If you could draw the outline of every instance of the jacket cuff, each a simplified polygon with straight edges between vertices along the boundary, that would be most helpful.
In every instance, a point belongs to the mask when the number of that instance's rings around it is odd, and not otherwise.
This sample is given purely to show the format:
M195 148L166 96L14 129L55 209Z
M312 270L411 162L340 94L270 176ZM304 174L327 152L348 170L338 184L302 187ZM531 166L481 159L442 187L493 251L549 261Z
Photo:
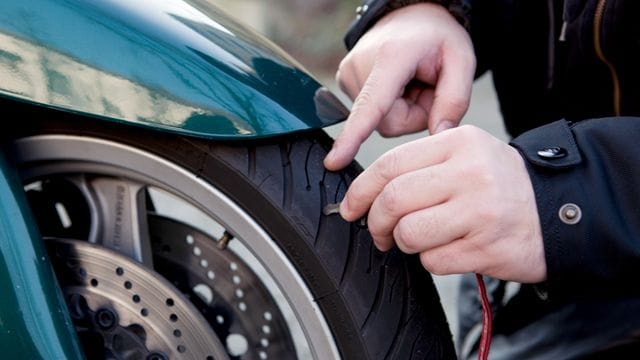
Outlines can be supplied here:
M583 249L588 249L588 224L593 206L589 202L588 192L580 182L580 171L575 171L581 167L583 160L568 122L562 120L528 131L510 142L523 156L533 185L542 232L547 268L547 281L536 286L539 296L544 300L561 298L563 294L571 293L574 286L580 286L576 280L582 278L581 271L586 266Z
M356 18L350 26L344 39L345 44L348 50L352 49L365 32L369 30L378 20L387 14L397 9L410 5L427 2L440 4L449 10L454 17L468 30L470 22L470 6L467 0L368 0L362 5L356 8Z

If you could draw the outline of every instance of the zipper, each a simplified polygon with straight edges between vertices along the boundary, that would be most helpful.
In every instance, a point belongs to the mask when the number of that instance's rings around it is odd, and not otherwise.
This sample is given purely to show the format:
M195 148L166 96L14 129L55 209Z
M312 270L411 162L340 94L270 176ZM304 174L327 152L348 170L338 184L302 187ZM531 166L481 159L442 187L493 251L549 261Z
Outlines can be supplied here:
M614 66L606 57L602 49L602 41L601 37L604 12L607 0L598 0L598 1L594 17L594 43L596 55L609 69L612 77L613 87L613 101L614 113L617 117L621 115L621 89L618 74Z
M547 43L548 48L547 61L547 76L546 87L548 91L553 88L555 76L555 65L556 61L555 56L556 49L555 44L556 38L555 19L555 15L554 0L547 0L547 7L549 23L549 29Z

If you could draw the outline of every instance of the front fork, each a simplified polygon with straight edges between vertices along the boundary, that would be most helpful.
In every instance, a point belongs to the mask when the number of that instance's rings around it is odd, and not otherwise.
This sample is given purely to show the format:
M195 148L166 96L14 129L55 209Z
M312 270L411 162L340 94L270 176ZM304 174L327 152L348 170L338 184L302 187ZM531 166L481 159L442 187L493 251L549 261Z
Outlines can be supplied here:
M0 353L3 358L56 359L84 359L83 353L52 267L27 203L25 194L15 168L11 166L4 153L0 152Z

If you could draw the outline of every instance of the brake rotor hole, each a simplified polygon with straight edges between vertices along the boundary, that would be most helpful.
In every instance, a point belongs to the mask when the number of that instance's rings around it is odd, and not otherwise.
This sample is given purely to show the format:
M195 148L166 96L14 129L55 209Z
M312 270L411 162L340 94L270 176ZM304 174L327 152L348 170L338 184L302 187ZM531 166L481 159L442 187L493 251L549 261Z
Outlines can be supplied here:
M91 286L96 287L98 286L98 280L94 278L92 278L90 282Z
M266 325L263 325L262 328L263 333L266 334L270 334L271 331L270 326Z
M262 347L267 348L269 346L269 342L268 339L264 338L262 338L260 342L262 346Z
M202 259L200 262L200 265L204 268L208 267L208 261L206 259Z
M194 255L199 256L200 256L202 252L200 248L197 246L195 246L193 250Z
M148 309L144 308L142 308L140 313L142 313L140 314L144 317L148 316L149 312Z
M241 301L238 305L238 308L243 312L247 310L247 306L246 303L242 302Z
M116 273L118 276L122 276L124 273L124 269L120 267L116 268Z
M229 266L229 267L232 271L236 271L238 268L238 266L235 262L231 262Z
M228 353L232 356L238 357L244 355L248 350L248 341L243 335L234 333L229 335L226 339L226 345Z
M268 358L268 357L266 353L267 352L261 351L260 350L259 355L260 359L264 360Z
M167 298L166 301L166 305L170 307L174 305L174 300L171 298Z
M241 279L240 276L236 275L234 275L232 279L234 284L238 285L239 284L241 283Z
M244 294L243 290L238 288L238 289L235 290L235 293L236 297L241 298L245 297L244 296Z
M178 318L179 317L175 314L171 314L170 317L169 317L172 322L177 322Z
M125 281L124 283L124 287L127 289L131 289L132 287L132 283L129 281Z
M141 300L139 295L136 294L132 296L132 301L135 303L139 303L140 301Z
M268 311L264 313L264 319L268 321L271 321L272 319L272 314Z
M175 329L173 332L173 335L178 338L182 336L180 335L182 335L180 330L179 329Z
M221 315L217 315L216 318L217 323L219 324L223 324L224 322L224 317Z
M215 277L215 273L213 271L209 270L207 273L207 277L211 280L213 280Z
M86 270L82 267L78 269L78 273L80 277L85 278L87 274Z
M194 242L194 237L191 235L187 235L185 240L187 244L192 245Z
M213 300L213 290L207 285L202 283L197 285L192 289L195 294L203 301L207 304L211 304Z
M177 351L180 353L184 353L186 351L186 347L183 345L178 345L177 347Z

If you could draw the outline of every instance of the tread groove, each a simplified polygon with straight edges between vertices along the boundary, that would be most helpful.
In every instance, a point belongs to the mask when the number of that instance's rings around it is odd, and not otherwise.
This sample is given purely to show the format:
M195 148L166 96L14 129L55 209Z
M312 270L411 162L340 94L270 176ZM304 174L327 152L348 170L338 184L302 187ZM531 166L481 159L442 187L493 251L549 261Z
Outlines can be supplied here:
M374 296L375 300L368 313L363 323L360 327L360 332L364 332L368 325L370 320L371 320L373 315L379 307L382 302L382 298L381 294L384 284L384 280L386 275L386 271L383 266L383 270L379 272L378 285L376 289L376 292Z
M310 146L308 147L307 152L305 158L305 163L304 167L305 171L306 187L307 191L311 189L311 185L309 173L309 167L308 169L310 155L313 148L315 144L315 142L311 142Z
M326 199L327 193L326 195L326 190L323 182L319 182L320 202L320 210L318 213L319 218L317 227L313 242L314 247L316 247L320 238L321 231L328 221L330 216L336 216L334 215L324 215L323 210L327 203Z
M400 319L404 319L408 314L408 319L404 321L400 321L396 328L396 331L394 335L393 340L388 349L387 354L385 354L385 360L392 353L393 349L397 348L396 344L401 340L402 332L401 330L405 329L406 325L412 320L413 314L408 313L409 307L407 303L407 297L408 289L404 288L406 289L402 289L402 308L401 315ZM392 303L392 294L394 294L394 289L400 278L400 275L394 278L389 293L389 303Z
M356 242L354 238L356 234L354 231L354 226L351 224L349 232L350 234L348 238L349 239L349 243L347 248L347 252L346 261L341 274L339 282L341 288L344 283L345 279L348 273L351 268L355 267L353 264L354 260L353 259L355 251Z
M337 185L334 197L334 203L337 203L340 192L342 186L344 186L346 182L345 181L344 177L341 173L339 184ZM346 192L346 187L345 190Z
M280 147L282 167L283 181L283 185L282 204L281 206L284 210L289 211L292 209L293 197L293 181L292 166L290 158L290 150L293 146L281 144Z

